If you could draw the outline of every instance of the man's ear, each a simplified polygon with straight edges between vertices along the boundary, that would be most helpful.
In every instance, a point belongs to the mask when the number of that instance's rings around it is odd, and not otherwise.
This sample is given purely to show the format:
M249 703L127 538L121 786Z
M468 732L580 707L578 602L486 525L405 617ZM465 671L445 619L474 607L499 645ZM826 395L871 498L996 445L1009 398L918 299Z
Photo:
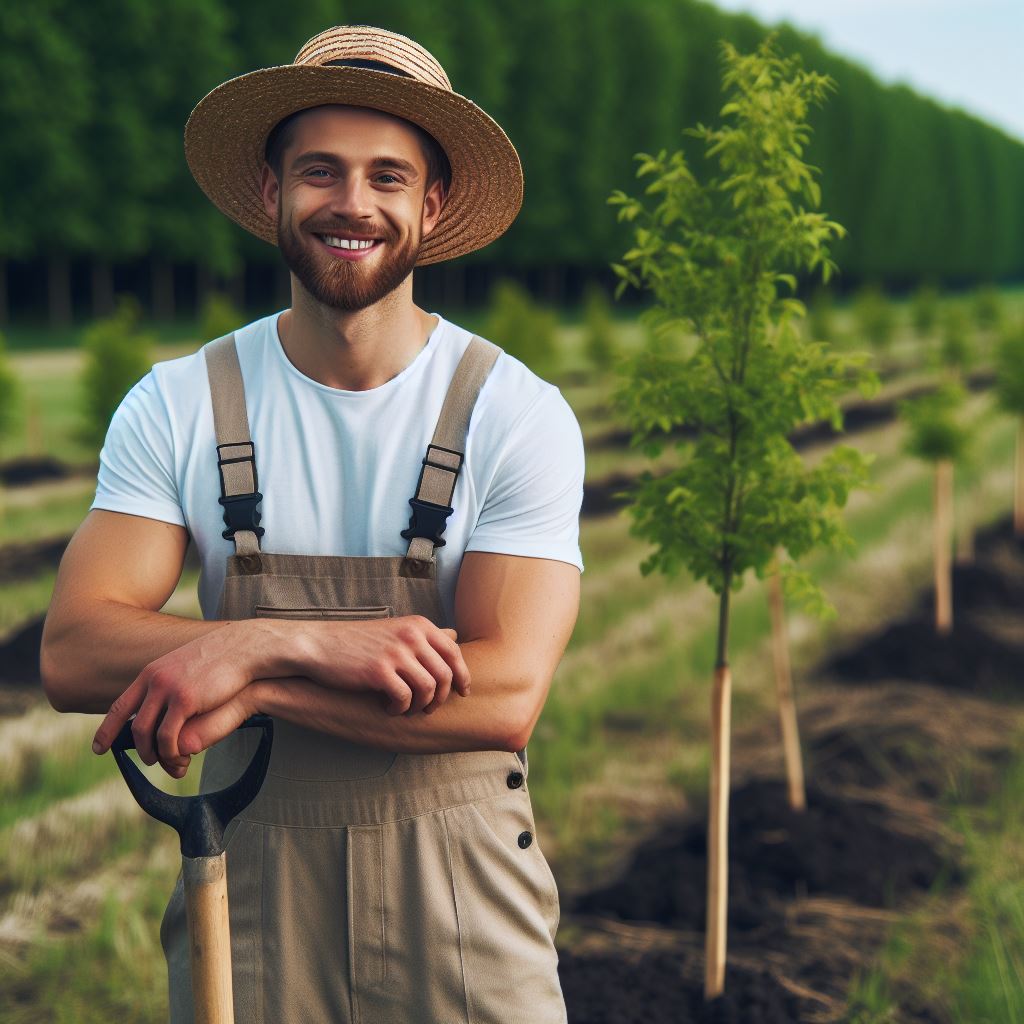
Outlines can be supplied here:
M277 210L280 197L280 190L279 183L269 164L264 163L261 176L261 195L266 212L275 223L277 219Z
M426 237L435 227L440 217L445 202L447 198L444 193L442 181L438 178L427 191L424 198L422 221L422 236Z

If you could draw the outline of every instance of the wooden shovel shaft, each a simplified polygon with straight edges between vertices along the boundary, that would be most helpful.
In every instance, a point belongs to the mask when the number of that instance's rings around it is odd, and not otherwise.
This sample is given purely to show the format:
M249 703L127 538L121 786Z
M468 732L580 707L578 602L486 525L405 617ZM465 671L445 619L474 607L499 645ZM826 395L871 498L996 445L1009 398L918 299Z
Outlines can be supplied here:
M182 868L187 918L190 939L192 987L196 1024L234 1024L231 955L226 868L226 853L212 857L183 858Z

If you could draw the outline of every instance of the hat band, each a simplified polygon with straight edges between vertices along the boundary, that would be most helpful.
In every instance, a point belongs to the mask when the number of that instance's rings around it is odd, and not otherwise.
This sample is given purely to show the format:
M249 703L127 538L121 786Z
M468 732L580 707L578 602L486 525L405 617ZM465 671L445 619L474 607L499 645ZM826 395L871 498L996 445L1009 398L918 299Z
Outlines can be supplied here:
M412 78L413 76L407 72L380 61L367 59L347 59L324 62L321 66L332 66L353 67L369 69L381 71L405 77Z

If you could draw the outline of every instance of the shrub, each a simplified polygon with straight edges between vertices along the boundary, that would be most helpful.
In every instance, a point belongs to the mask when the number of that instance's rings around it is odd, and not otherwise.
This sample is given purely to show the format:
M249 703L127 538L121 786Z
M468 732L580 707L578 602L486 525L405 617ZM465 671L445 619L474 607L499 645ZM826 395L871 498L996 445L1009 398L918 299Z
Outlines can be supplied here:
M82 341L86 362L81 379L85 422L81 432L82 439L98 449L102 446L111 417L128 391L152 366L153 337L139 332L140 309L133 297L120 296L114 314L93 323L85 332Z
M854 312L857 323L862 334L872 346L879 350L887 349L891 343L895 329L895 318L893 306L879 287L873 283L860 289L854 303Z
M584 297L584 346L587 357L594 369L601 371L609 369L614 361L617 351L614 321L611 314L611 304L605 291L595 283L587 287Z
M244 314L236 308L227 296L218 292L210 292L204 300L200 315L200 329L201 337L204 342L218 338L235 330L243 325Z
M524 288L513 280L505 279L498 281L491 294L490 309L484 324L483 334L511 355L519 359L538 375L546 377L553 373L557 365L557 318L552 311L538 307Z
M938 290L932 284L922 284L912 295L910 311L912 324L916 333L921 337L929 335L935 328L938 319L940 298Z

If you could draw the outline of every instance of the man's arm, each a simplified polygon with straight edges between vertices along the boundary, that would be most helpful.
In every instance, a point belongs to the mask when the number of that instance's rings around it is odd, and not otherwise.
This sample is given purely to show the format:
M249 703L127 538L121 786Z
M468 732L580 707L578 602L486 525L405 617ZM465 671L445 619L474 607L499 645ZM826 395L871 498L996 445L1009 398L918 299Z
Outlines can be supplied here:
M446 702L427 716L391 717L368 694L339 691L302 678L255 681L230 704L187 721L181 732L181 749L195 754L234 730L250 714L260 711L359 743L405 752L437 752L482 749L518 750L525 746L544 705L552 677L573 631L579 608L580 574L576 566L562 561L472 551L465 554L458 578L455 602L456 633L473 682L472 699ZM325 651L314 660L323 661Z
M309 658L323 649L307 642L307 634L328 633L333 641L326 653L331 685L378 691L391 700L387 713L398 714L445 702L452 686L461 692L470 681L452 630L441 630L418 615L370 622L310 622L275 620L201 621L159 613L180 578L188 537L183 527L140 516L93 509L76 532L62 559L44 628L40 653L40 672L45 693L57 711L108 712L98 734L102 754L127 719L137 710L133 731L141 760L150 765L159 759L166 768L188 764L175 747L179 726L189 717L227 704L255 679L299 675L309 668ZM157 753L157 734L162 729L164 739Z

